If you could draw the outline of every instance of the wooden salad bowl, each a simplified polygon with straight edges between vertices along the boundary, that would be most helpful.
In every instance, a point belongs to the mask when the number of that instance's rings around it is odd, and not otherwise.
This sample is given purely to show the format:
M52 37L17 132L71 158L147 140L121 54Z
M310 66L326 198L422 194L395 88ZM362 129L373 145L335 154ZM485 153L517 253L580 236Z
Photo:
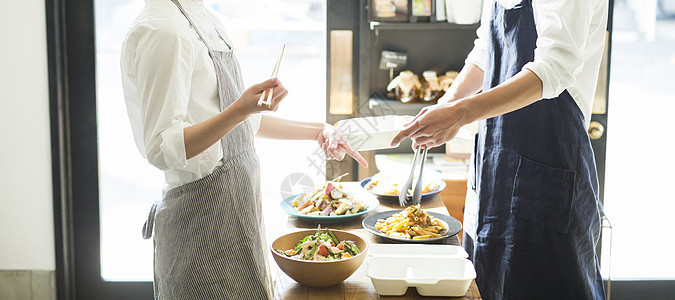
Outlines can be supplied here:
M276 252L274 248L285 250L291 249L306 236L315 234L317 230L315 229L297 231L280 236L272 244L270 250L272 251L274 259L282 271L300 284L310 287L323 287L335 285L343 281L353 274L362 264L367 254L368 244L364 239L357 235L346 231L331 229L339 241L347 240L351 240L359 247L360 253L354 257L331 261L310 261L291 258Z

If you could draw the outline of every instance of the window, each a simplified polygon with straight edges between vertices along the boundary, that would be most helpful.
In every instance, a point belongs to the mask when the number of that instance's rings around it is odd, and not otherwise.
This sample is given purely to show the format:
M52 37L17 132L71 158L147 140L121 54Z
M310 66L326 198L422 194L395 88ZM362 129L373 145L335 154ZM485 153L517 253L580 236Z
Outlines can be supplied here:
M101 262L101 275L105 281L152 281L152 241L141 239L141 229L152 203L161 199L161 190L164 183L163 173L150 165L140 155L134 144L123 98L119 61L121 44L129 27L144 5L144 0L95 0L96 32L96 73L99 163ZM319 0L255 0L204 1L221 16L235 48L247 86L268 79L283 44L287 45L278 76L290 92L276 114L291 119L324 122L326 97L326 2ZM279 208L281 183L291 173L306 173L316 182L324 179L320 158L315 157L316 143L309 141L281 141L256 139L256 148L261 161L262 183L268 240L277 235L277 230L285 227L285 216Z
M613 226L612 232L611 275L614 280L673 280L675 276L675 259L671 253L675 245L668 228L673 228L671 212L675 210L674 198L670 189L673 180L672 171L675 166L675 159L672 155L671 115L675 108L675 92L672 87L675 75L675 1L617 1L614 10L613 38L609 92L606 172L605 189L605 211ZM609 236L606 230L603 239L602 255L603 277L609 276Z

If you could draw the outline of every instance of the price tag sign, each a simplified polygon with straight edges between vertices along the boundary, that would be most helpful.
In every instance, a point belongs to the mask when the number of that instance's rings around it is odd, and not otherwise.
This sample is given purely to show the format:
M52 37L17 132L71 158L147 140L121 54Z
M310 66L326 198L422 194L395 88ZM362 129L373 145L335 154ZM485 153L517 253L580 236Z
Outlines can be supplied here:
M400 69L405 67L407 63L407 55L406 53L383 50L381 53L381 57L379 67L382 70Z

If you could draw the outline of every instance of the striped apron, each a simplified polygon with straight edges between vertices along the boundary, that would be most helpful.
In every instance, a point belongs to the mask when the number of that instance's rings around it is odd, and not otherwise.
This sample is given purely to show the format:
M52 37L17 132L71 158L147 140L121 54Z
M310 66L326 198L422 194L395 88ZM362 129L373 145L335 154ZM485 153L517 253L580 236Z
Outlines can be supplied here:
M254 131L247 119L222 138L223 163L210 174L196 181L169 190L161 201L153 205L143 231L144 239L154 235L154 294L156 299L272 299L272 282L268 266L261 200L259 162L254 147ZM240 68L231 48L226 51L215 51L206 43L202 34L177 0L172 0L189 22L207 48L215 66L221 110L226 108L239 98L244 90Z

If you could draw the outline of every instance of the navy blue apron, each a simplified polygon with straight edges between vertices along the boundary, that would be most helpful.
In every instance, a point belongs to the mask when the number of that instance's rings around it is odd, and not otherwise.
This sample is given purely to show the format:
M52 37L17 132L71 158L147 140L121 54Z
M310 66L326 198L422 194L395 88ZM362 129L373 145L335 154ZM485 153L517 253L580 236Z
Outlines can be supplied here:
M467 201L466 222L475 222L467 227L464 243L474 262L477 273L476 281L483 299L604 299L605 295L595 251L600 229L600 218L597 206L598 196L598 183L593 152L586 130L583 113L568 92L564 91L558 98L540 100L519 110L479 122L474 156L475 174L473 180L477 202ZM533 61L537 37L531 0L522 0L520 4L507 10L496 1L489 26L488 61L485 69L484 90L489 90L517 74L527 62Z

